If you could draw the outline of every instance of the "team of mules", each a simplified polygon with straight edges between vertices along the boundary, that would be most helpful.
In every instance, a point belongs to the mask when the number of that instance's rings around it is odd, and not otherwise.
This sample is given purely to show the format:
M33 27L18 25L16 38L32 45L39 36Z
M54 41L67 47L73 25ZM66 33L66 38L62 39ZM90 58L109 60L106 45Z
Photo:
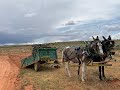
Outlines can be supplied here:
M112 50L114 46L114 42L111 38L111 36L110 36L106 39L103 35L103 39L105 40L101 41L100 42L98 35L97 38L94 38L93 36L93 41L87 42L86 43L86 44L83 49L83 47L73 48L75 47L67 47L63 50L62 55L62 61L65 66L65 68L70 78L71 76L71 74L69 68L69 64L71 60L73 62L76 63L80 64L78 66L78 76L80 72L80 65L82 69L82 73L81 77L82 81L85 81L86 79L86 69L87 65L91 63L92 62L102 62L102 64L106 63L105 60L106 62L106 58L112 59L110 58L112 58L112 54L113 55L116 53L110 51ZM99 68L99 78L100 80L105 79L104 69L104 65L102 66L98 66Z

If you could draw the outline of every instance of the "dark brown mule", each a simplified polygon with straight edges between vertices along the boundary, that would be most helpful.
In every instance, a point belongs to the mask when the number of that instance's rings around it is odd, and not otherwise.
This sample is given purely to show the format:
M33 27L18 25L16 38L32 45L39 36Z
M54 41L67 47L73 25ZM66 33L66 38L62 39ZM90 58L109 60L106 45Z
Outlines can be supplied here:
M91 41L96 44L97 43L101 44L100 45L96 45L96 47L94 44L94 48L91 48L91 44L87 44L85 48L86 54L83 56L86 58L83 58L87 60L91 59L92 62L98 62L105 61L105 59L103 59L104 54L103 51L103 46L101 40L100 42L98 35L97 38L94 38L93 36L93 40L95 41ZM100 75L101 73L99 69L99 77ZM102 79L101 78L101 77L98 78ZM99 46L99 47L98 48L98 46ZM100 46L101 46L101 47L100 48ZM95 50L94 51L94 49L95 49ZM101 52L101 53L100 54L100 52Z
M113 40L112 40L110 35L107 40L103 35L103 39L105 39L101 42L102 44L102 49L104 54L98 58L94 57L98 55L91 55L91 57L94 63L95 62L99 62L107 60L106 59L106 58L110 59L113 57L111 56L115 54L115 52L111 52L111 51L113 48L115 44ZM104 66L99 66L99 79L102 80L102 78L105 79ZM98 35L96 39L93 37L93 40L96 41L100 41L98 37ZM93 56L93 57L92 58L92 56ZM103 62L103 64L104 64L104 63Z
M103 59L105 60L107 58L112 59L112 55L116 54L114 53L116 52L111 52L111 51L113 48L115 44L115 43L111 38L111 36L107 37L109 38L107 39L103 36L104 41L103 39L102 44L103 52L104 54ZM104 66L99 66L99 77L101 81L102 79L103 76L103 79L105 79Z

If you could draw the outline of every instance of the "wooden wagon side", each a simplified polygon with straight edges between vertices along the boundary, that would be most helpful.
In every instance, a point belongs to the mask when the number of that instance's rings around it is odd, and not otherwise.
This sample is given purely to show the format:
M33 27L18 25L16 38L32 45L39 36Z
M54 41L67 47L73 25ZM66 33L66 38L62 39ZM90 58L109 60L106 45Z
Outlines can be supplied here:
M57 49L55 48L34 48L32 52L32 55L28 57L23 59L21 62L21 67L26 67L34 64L34 67L35 71L38 71L39 65L42 63L49 63L47 62L52 61L54 63L56 60L57 62Z

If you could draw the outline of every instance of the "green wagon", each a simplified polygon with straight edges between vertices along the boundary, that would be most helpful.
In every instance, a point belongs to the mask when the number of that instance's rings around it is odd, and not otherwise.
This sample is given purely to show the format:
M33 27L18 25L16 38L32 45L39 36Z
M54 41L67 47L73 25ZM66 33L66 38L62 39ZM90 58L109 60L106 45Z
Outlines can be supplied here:
M41 47L43 48L39 47L34 47L32 53L32 55L28 57L23 59L21 62L21 67L26 67L31 65L35 65L34 66L35 71L38 71L40 64L52 62L53 63L58 63L57 58L57 48L45 47L46 48Z

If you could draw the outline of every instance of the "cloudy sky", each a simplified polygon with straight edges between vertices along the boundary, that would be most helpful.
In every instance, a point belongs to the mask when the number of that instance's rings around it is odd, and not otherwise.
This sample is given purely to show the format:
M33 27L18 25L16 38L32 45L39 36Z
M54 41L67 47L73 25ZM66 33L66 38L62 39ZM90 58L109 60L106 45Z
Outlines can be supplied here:
M103 35L107 37L110 35L115 39L120 39L120 0L0 0L0 45L5 44L14 44L43 43L53 42L62 41L86 40L90 40L92 35L93 36L98 36L102 37Z

